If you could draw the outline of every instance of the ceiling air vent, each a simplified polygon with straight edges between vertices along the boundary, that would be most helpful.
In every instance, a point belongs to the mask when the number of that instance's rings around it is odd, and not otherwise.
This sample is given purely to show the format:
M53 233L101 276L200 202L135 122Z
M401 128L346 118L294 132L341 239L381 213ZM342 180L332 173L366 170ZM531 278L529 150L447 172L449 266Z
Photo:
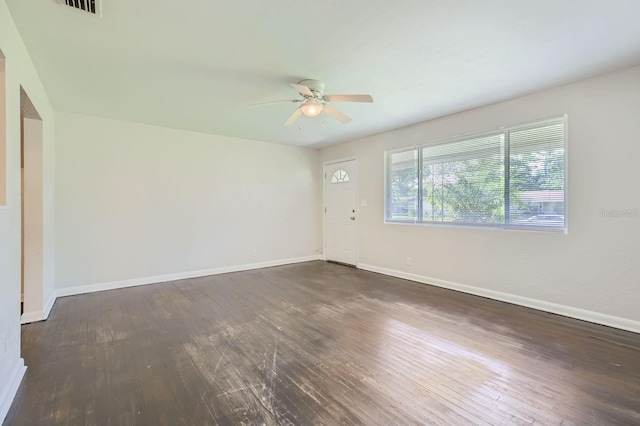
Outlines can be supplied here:
M88 12L95 15L100 16L101 14L101 0L62 0L66 5L84 11Z

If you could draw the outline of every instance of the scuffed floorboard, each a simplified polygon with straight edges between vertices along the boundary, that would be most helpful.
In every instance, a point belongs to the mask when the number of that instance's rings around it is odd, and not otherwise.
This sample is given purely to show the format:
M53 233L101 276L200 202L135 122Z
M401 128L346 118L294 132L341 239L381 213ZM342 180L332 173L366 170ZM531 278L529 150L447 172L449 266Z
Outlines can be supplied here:
M323 262L306 263L83 295L58 299L48 321L23 326L23 356L29 368L5 425L387 425L440 424L463 425L640 424L640 335L634 334L507 304Z

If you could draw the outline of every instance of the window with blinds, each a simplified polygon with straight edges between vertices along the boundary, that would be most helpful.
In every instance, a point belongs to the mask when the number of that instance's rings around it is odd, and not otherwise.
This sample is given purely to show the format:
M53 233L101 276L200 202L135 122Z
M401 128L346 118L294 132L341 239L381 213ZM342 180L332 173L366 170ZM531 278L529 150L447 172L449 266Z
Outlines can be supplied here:
M566 229L565 210L565 163L566 117L562 117L506 128L496 132L472 135L386 153L386 222L432 223L551 230L562 230Z

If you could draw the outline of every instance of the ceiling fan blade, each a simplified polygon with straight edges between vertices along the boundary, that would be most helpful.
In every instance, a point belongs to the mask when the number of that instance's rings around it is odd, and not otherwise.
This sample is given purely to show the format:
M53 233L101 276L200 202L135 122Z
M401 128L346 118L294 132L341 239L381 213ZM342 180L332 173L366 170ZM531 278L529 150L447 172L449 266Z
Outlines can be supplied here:
M296 100L281 100L258 103L247 105L250 107L262 106L269 105L287 103L291 103L302 102L302 100L294 99Z
M365 102L370 103L374 101L370 95L326 95L323 99L329 102Z
M347 116L345 114L334 108L329 105L324 105L323 110L325 112L342 123L345 124L349 123L349 122L353 120Z
M302 112L303 111L299 108L292 113L292 115L285 121L284 125L287 126L288 126L292 124L301 116Z
M291 86L297 90L301 95L305 96L314 97L314 95L312 91L306 86L298 84L291 84Z

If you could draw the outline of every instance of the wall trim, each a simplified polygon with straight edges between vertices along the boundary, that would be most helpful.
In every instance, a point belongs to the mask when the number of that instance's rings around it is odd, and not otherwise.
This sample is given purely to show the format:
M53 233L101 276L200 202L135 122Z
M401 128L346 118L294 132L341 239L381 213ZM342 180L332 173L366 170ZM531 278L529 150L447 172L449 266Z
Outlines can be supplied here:
M178 273L125 280L109 282L73 287L69 287L61 288L56 290L56 297L63 297L88 293L144 285L153 284L184 279L251 270L317 260L321 260L321 255L307 256L255 263L238 265Z
M358 264L357 268L364 270L420 283L462 292L539 310L624 330L633 332L640 333L640 322L628 319L568 306L525 297L483 288L428 277L396 270L387 268L364 264Z
M57 298L55 292L52 292L51 296L47 302L43 310L41 310L24 313L21 316L21 323L22 325L35 322L42 321L47 319L54 304Z
M10 372L8 382L0 390L0 423L3 423L9 411L23 378L27 368L24 363L23 358L19 358Z
M26 312L21 315L21 319L20 321L21 325L42 321L47 319L43 310L38 311Z
M50 297L45 306L43 311L44 313L44 319L47 319L53 307L55 302L57 299L55 290L52 290L51 293Z

